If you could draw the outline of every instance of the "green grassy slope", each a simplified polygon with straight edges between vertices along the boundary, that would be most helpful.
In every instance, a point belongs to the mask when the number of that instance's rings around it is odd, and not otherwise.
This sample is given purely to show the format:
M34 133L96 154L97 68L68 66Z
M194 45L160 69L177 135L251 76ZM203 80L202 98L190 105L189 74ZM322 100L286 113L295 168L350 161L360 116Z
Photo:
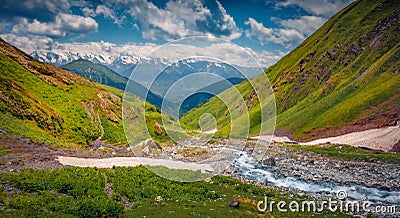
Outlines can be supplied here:
M127 78L121 76L107 67L99 64L96 64L90 61L82 59L77 60L72 62L61 66L61 68L75 73L79 75L92 80L99 83L111 86L124 90L127 82Z
M116 145L126 144L122 120L122 103L123 91L115 88L98 84L51 65L39 62L0 39L0 128L12 134L28 138L34 141L45 142L61 146L78 146L83 147L91 144L93 140L100 139L106 142ZM145 110L143 101L133 95L129 104L132 110L139 111ZM149 118L148 123L150 127L157 121ZM163 116L156 112L149 112L158 114L158 117ZM150 133L157 136L155 132ZM166 137L162 135L157 138Z
M272 212L259 213L255 205L267 195L268 201L296 201L300 203L307 200L312 200L308 196L295 194L276 189L245 183L229 177L215 176L208 182L203 181L188 183L176 182L159 177L143 166L133 167L115 167L111 169L81 168L76 167L56 169L51 171L47 170L40 170L24 169L18 172L0 174L0 214L4 217L150 217L288 217L351 217L337 212L333 213L326 209L322 212L315 213L306 211L302 212L280 212L274 204ZM177 170L168 170L172 174L180 174L185 173L189 176L194 176L200 172ZM239 208L229 207L229 202L236 198L241 201ZM159 167L159 170L167 170Z
M335 15L318 30L299 46L265 71L272 85L276 100L277 108L277 130L290 130L295 139L304 139L351 130L348 126L358 126L353 128L363 128L361 124L373 123L367 128L389 125L393 125L400 116L400 26L400 2L393 0L361 0L353 3ZM227 134L228 121L224 106L215 98L200 107L193 110L183 117L181 121L193 129L197 127L195 122L202 113L211 108L213 113L218 115L217 120L221 127L220 134ZM241 83L238 87L245 99L251 87L245 83ZM259 120L255 119L251 132L256 134ZM231 88L222 94L228 95L233 92ZM256 112L257 107L250 108L250 114ZM255 78L253 83L260 83L260 79Z

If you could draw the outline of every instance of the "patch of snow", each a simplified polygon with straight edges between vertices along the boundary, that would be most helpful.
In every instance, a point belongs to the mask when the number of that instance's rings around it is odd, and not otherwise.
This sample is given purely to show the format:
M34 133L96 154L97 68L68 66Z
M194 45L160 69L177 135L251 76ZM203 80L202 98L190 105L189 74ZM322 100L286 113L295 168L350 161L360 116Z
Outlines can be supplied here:
M217 132L217 128L212 129L207 131L205 131L201 133L208 134L215 134L213 133Z

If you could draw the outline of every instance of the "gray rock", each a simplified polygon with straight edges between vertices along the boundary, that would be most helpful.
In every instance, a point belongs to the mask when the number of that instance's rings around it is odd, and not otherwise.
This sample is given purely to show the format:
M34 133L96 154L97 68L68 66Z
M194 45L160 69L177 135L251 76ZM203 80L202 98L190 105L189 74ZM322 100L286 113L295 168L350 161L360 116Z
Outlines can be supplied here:
M262 161L262 165L265 166L270 166L268 167L276 166L276 163L275 158L274 158L270 157L272 158L267 158L263 160Z
M159 144L159 143L154 140L150 138L142 142L135 146L133 146L129 149L137 156L155 156L159 155L162 151L162 147Z

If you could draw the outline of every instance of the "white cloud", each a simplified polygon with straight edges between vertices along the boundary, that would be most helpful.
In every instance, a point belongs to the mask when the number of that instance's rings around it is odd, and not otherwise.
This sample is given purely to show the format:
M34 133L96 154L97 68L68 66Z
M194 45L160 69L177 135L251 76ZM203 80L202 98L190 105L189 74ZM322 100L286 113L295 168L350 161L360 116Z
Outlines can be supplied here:
M164 8L160 8L151 2L144 0L133 1L119 0L107 5L111 7L122 8L130 8L128 14L140 24L143 38L155 40L171 40L189 36L206 35L221 37L228 39L235 39L241 37L241 32L232 17L226 11L218 1L185 0L171 0L166 3Z
M110 18L114 17L114 11L107 7L108 6L102 5L98 5L96 8L95 12L97 13L95 14L102 14L106 17L110 17Z
M19 18L20 22L14 26L12 32L20 35L29 34L38 35L42 35L50 37L63 37L70 33L86 34L96 32L98 28L97 22L92 18L88 17L84 17L70 14L60 13L53 22L41 22L35 19L31 22L26 18Z
M84 17L76 15L68 14L60 14L59 17L59 22L61 25L62 29L68 32L75 33L81 33L85 34L89 33L96 32L98 28L98 23L93 19L89 17ZM58 19L56 19L57 23Z
M112 9L104 5L98 5L95 11L96 15L102 15L106 18L109 18L113 20L115 24L119 25L119 26L124 22L125 18L123 15L119 20Z
M305 39L305 37L300 33L297 30L293 29L279 29L278 32L278 37L276 38L276 42L280 44L282 44L286 42L299 42Z
M251 39L251 38L255 39L263 45L268 42L272 40L271 39L273 32L272 28L265 28L263 24L258 22L254 19L253 18L249 18L245 23L246 25L250 25L250 30L246 30L245 33L247 38Z
M287 48L291 48L294 43L296 44L304 40L305 36L295 29L277 28L267 28L261 23L252 18L250 18L244 23L251 28L245 31L247 38L257 40L261 45L265 45L268 43L274 43L279 44Z
M93 9L86 7L84 7L81 9L84 14L84 16L89 17L95 17L96 15L95 11Z
M253 50L250 48L245 48L247 52L256 58L256 59L262 67L267 67L273 64L282 58L286 53L280 51L274 52L264 50L260 52L257 52Z
M222 21L223 21L221 26L220 24L219 27L222 32L227 30L228 31L232 31L232 34L227 37L227 38L231 40L239 38L242 34L240 30L236 27L236 24L232 16L229 15L223 7L217 0L216 2L221 13L223 18Z
M1 14L7 14L7 19L12 15L12 24L8 28L0 23L0 27L3 33L10 33L13 27L13 33L23 35L27 34L42 35L53 37L64 37L71 33L91 33L97 31L98 25L94 19L98 16L103 16L112 20L116 25L121 26L126 21L128 16L133 17L132 26L136 29L140 29L143 38L155 40L171 40L191 36L205 35L219 37L230 40L237 39L242 35L242 31L236 24L233 18L217 0L169 0L165 2L164 6L158 6L148 0L126 0L104 1L104 4L99 5L99 2L95 2L82 0L30 0L20 2L20 4L15 4L10 1L6 1L4 7L0 7L0 18L2 18ZM79 7L84 16L80 16L73 13L72 7Z
M315 15L321 15L319 16L329 17L336 13L343 8L355 0L287 0L284 2L280 2L275 5L278 7L285 7L294 5L302 8L308 12Z
M327 19L322 17L316 16L303 16L297 19L279 20L278 21L279 23L286 28L294 29L301 33L301 34L308 35L312 34L314 32L325 23Z
M5 18L9 20L18 17L24 17L30 19L36 19L40 21L49 21L55 19L59 13L70 13L71 3L75 5L75 2L70 0L27 0L13 1L7 0L9 1L1 1L0 12L0 16L3 20ZM5 14L5 17L1 16Z
M53 41L51 38L42 36L30 36L29 38L25 36L17 36L13 34L1 34L0 37L9 43L13 45L27 53L31 53L34 51L42 49L49 49Z

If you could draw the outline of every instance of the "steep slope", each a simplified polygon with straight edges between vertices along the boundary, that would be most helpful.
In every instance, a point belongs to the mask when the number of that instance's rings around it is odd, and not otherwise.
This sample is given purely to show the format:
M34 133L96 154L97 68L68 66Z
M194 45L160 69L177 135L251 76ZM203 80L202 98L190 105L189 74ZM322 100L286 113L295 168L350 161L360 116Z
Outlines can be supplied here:
M265 71L273 87L277 105L277 133L289 135L296 139L308 139L336 135L357 130L393 125L400 119L400 18L400 2L395 0L362 0L353 3L335 15L317 31L299 46L274 65ZM225 135L229 132L229 121L225 107L214 97L202 106L191 111L180 120L188 126L194 128L199 127L193 120L197 121L203 111L216 115L220 128L219 133ZM248 83L243 83L237 86L245 100L248 99L252 89ZM259 118L253 120L251 133L255 134L260 122ZM249 107L250 114L257 114L258 107ZM260 79L256 78L252 81L256 84L261 84ZM228 90L220 95L228 95L233 90Z
M124 90L126 86L128 79L118 74L104 65L94 63L90 61L82 59L80 59L64 65L60 68L67 70L76 74L84 77L96 82L106 85L112 86L119 89ZM159 108L161 108L162 98L149 91L144 87L138 83L131 81L130 84L129 91L140 98L149 102Z
M96 141L102 141L116 145L126 144L122 120L122 101L123 91L110 87L98 84L66 71L60 69L54 66L37 61L1 39L0 41L0 128L11 134L28 138L34 141L39 141L62 146L84 146L89 145ZM133 112L143 110L143 101L135 96L131 96L127 107ZM163 116L156 112L152 112L154 120L149 118L148 122L149 126L156 125L157 119ZM155 137L160 139L164 136L160 130L159 136L152 132ZM155 106L148 105L149 111Z
M108 68L104 65L96 64L90 61L82 59L77 60L61 66L62 69L70 71L99 83L111 86L124 90L127 82L127 79L121 76Z

